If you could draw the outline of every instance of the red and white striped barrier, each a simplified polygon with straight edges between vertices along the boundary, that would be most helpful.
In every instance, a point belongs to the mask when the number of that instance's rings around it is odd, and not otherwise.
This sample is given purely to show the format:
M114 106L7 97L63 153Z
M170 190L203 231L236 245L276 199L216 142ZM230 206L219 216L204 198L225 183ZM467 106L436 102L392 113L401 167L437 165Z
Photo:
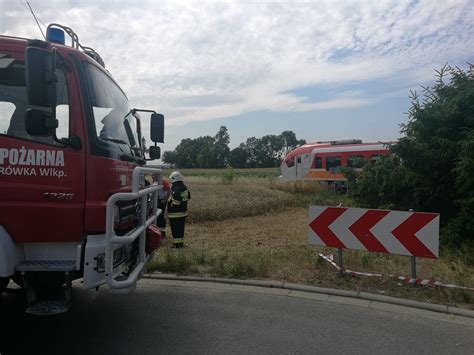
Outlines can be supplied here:
M359 272L347 269L343 269L343 272L349 274L353 274L361 276L374 276L381 277L384 275L380 274L376 274L365 272ZM332 265L339 271L342 269L340 268L334 260L334 258L333 254L329 254L328 256L322 255L324 254L319 254L320 257L327 261Z
M439 214L433 213L380 210L374 210L354 208L317 206L309 206L309 244L331 247L351 249L429 258L438 258L439 240Z
M467 290L474 291L474 288L450 284L446 284L441 282L430 279L414 279L410 277L397 275L388 275L388 277L397 279L404 282L424 286L431 286L451 288L455 288ZM364 272L360 272L347 269L341 270L346 274L351 274L360 276L377 277L383 277L383 274ZM341 269L334 260L333 254L325 255L320 253L319 256L328 262L333 266L340 272Z

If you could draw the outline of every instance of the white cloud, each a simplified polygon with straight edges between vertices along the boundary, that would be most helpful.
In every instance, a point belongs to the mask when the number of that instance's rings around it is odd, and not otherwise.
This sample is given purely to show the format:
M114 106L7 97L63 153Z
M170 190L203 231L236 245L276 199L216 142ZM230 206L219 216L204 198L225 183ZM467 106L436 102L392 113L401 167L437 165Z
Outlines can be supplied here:
M156 108L165 113L170 125L239 115L254 111L294 112L355 107L371 104L377 98L340 93L329 99L309 102L303 97L291 92L306 87L327 85L333 88L343 84L360 83L374 79L395 78L411 82L427 78L427 74L447 61L463 62L471 56L474 39L472 2L466 1L337 1L258 3L226 2L126 2L120 1L44 2L30 0L38 16L44 23L57 22L73 27L83 43L98 50L110 71L128 94L135 107ZM0 34L39 37L39 32L30 15L19 2L0 0Z

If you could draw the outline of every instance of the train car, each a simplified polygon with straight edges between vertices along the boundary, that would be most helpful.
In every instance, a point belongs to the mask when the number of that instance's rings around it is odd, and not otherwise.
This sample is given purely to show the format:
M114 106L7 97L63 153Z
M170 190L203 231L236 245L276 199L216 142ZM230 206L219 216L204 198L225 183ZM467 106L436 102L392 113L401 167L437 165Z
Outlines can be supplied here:
M351 167L357 159L371 160L374 161L378 159L382 156L389 156L389 147L393 142L384 143L380 142L372 143L364 143L359 139L317 142L305 144L295 149L284 158L280 168L281 173L280 178L282 181L303 180L314 180L322 182L342 182L347 180L340 171L339 167Z

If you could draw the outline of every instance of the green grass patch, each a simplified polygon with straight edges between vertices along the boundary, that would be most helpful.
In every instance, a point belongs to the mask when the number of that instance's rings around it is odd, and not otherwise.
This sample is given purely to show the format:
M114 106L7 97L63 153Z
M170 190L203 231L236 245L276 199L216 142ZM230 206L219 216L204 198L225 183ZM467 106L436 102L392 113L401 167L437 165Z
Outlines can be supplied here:
M160 249L153 259L148 263L147 267L149 271L158 271L167 273L186 274L204 274L219 277L225 277L242 279L253 278L263 278L267 276L272 258L268 253L262 252L253 252L237 254L227 254L211 255L202 250L200 251L192 251L185 249Z

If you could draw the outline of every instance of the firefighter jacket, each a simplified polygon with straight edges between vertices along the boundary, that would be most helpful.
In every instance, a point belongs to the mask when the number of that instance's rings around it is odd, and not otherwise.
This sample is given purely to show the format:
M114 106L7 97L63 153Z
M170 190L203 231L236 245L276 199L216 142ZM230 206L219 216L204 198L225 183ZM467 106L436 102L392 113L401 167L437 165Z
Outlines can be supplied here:
M191 197L190 193L186 186L181 181L177 181L172 184L170 198L169 196L167 208L168 212L168 218L180 218L188 216L187 209L187 204Z

